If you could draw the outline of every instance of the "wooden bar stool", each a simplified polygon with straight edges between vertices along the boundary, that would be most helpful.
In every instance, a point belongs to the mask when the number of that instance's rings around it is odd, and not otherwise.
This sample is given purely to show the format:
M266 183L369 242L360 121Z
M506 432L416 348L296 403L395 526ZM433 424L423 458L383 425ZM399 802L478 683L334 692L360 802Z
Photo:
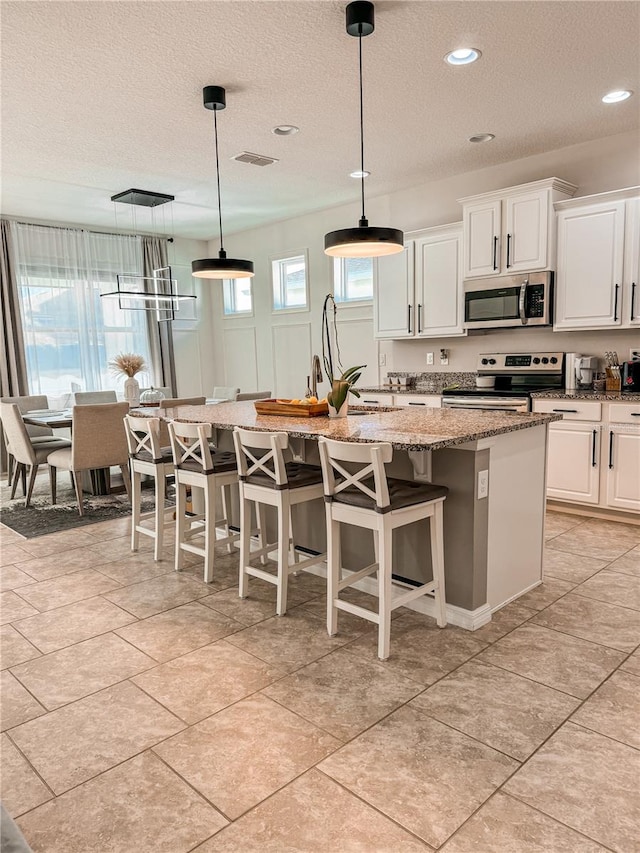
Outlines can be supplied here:
M174 507L165 510L166 486L166 478L174 474L173 458L166 424L158 418L136 417L126 414L124 421L128 445L131 474L132 525L131 538L131 550L135 552L139 546L139 535L143 534L154 539L154 560L159 562L162 558L165 526L173 521ZM155 506L153 511L141 513L141 482L143 473L154 478ZM150 518L154 519L153 528L142 526L141 521Z
M215 544L226 544L230 546L239 538L239 534L230 532L226 498L224 492L225 487L235 484L238 480L235 454L231 452L218 451L209 444L212 434L212 425L207 423L194 424L173 421L168 424L175 469L177 502L176 515L175 570L182 570L184 551L204 557L204 580L208 583L213 582L214 572ZM186 516L186 486L201 488L204 493L204 514ZM216 519L217 488L222 488L223 519ZM192 543L191 538L204 534L204 547ZM227 535L222 538L216 539L216 527L223 527Z
M325 492L328 550L327 573L327 629L331 637L337 633L338 610L343 610L378 623L378 656L382 661L389 657L391 617L391 611L422 595L433 595L436 603L438 627L445 627L446 619L443 541L443 505L448 489L444 486L387 478L384 466L392 460L393 448L389 443L369 444L336 441L320 438L319 445ZM426 518L430 520L430 540L434 580L393 597L392 533L394 529ZM376 562L342 579L340 536L342 523L373 530ZM377 571L379 600L377 613L340 599L340 591Z
M234 438L238 468L240 499L240 567L239 594L241 598L247 598L249 575L277 585L277 599L276 612L280 617L286 613L288 578L290 573L300 571L311 565L324 562L326 553L296 562L290 507L323 497L322 472L319 467L285 460L285 452L290 456L288 434L279 432L270 433L247 430L235 427ZM274 506L277 511L278 542L266 544L264 514L260 509L261 505ZM250 558L262 557L277 547L278 558L277 575L249 565ZM257 504L261 533L260 549L250 552L251 525L250 504L253 500Z

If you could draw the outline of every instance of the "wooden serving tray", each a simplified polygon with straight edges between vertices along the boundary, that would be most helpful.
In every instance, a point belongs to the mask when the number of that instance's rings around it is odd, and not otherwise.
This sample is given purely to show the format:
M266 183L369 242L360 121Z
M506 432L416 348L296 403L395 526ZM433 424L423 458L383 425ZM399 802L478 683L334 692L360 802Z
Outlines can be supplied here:
M265 400L255 401L254 405L257 413L265 415L276 416L310 417L323 416L328 415L328 405L326 402L313 404L308 404L285 402L273 399L271 400Z

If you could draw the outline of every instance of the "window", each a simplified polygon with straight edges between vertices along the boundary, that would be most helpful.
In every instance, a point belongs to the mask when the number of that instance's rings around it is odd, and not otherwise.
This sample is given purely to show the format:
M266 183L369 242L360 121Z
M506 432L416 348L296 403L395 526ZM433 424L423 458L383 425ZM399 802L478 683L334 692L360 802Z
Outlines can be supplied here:
M341 303L369 301L373 299L373 258L334 258L334 297L336 302Z
M252 278L241 278L239 279L229 279L223 280L223 312L225 316L248 314L253 314Z
M72 390L100 390L121 388L124 379L110 373L108 363L118 352L134 352L142 355L150 366L146 311L119 309L117 300L101 299L100 292L115 290L117 273L142 274L143 265L140 237L94 233L86 231L12 223L15 238L18 286L26 354L29 393L46 394L54 406L63 404ZM150 384L152 377L143 373L138 378L141 384Z
M273 296L273 310L303 310L308 308L307 267L306 251L296 256L272 258Z

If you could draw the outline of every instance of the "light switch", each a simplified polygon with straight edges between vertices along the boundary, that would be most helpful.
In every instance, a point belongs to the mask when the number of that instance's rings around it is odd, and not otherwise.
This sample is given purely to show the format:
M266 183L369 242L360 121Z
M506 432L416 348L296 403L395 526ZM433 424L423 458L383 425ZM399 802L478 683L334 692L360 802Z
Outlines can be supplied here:
M434 353L432 352L427 352L426 357L426 361L427 365L433 365L434 363Z
M489 472L487 468L478 472L478 477L477 498L480 500L488 497L489 485Z

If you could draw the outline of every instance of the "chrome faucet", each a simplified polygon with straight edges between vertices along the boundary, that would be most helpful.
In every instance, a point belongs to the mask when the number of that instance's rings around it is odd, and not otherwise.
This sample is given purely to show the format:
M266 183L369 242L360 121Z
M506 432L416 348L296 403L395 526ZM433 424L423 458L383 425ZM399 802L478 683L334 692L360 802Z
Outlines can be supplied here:
M320 359L318 355L313 355L311 366L311 389L312 395L317 397L317 383L323 381L323 376Z

